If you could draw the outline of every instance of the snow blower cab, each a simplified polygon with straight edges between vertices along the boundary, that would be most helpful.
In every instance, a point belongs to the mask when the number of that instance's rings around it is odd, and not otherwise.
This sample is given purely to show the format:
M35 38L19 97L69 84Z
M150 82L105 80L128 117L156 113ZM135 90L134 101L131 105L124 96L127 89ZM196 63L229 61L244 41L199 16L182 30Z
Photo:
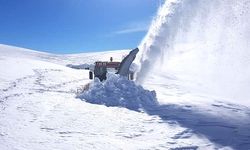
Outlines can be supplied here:
M94 69L90 70L89 73L89 79L93 79L95 76L95 78L99 78L100 81L103 81L107 79L107 73L113 73L121 75L119 76L124 76L128 78L130 80L134 80L134 72L129 69L139 50L138 48L137 48L133 50L121 61L123 62L113 62L113 58L111 57L109 62L107 61L99 61L95 62Z

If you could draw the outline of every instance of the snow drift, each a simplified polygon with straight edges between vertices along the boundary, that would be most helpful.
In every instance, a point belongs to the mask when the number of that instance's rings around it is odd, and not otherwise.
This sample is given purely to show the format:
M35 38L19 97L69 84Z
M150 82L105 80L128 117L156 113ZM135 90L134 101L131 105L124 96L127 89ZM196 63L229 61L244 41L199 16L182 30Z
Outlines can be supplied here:
M152 75L158 72L174 75L183 85L188 82L194 87L207 93L228 99L236 102L250 104L250 85L250 53L249 49L250 45L250 0L239 0L235 1L227 0L212 0L208 1L192 0L169 0L159 9L158 14L153 21L149 31L142 42L139 48L141 49L140 62L141 69L139 75L138 82L143 83L144 79L147 75Z
M109 74L106 81L102 82L97 78L91 83L89 89L78 95L78 98L86 100L88 102L95 104L102 104L108 106L119 106L138 111L138 110L146 108L148 109L153 106L156 106L157 102L156 95L155 91L151 91L145 90L142 86L138 85L137 85L132 81L128 80L125 78L118 75L113 74Z

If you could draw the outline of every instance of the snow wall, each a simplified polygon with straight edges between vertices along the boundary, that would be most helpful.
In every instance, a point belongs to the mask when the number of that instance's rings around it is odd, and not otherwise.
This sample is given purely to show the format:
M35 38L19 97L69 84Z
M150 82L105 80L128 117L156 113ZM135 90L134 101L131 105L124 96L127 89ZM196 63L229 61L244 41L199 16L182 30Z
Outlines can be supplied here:
M138 82L143 83L146 77L154 74L157 72L174 75L179 81L192 83L198 88L202 88L210 94L211 94L242 103L250 103L250 15L250 0L166 0L159 10L157 15L152 22L150 29L139 47L140 51L138 60L140 67Z

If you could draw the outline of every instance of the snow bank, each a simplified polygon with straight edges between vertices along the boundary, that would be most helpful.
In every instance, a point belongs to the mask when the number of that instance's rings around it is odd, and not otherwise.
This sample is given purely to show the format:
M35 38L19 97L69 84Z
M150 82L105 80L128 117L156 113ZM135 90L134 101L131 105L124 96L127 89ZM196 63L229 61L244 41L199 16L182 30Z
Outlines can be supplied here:
M86 101L90 103L98 104L102 104L108 106L119 106L138 111L138 110L146 108L149 109L149 108L157 105L156 93L153 91L145 90L142 86L138 85L137 85L132 81L128 80L123 77L118 76L120 75L109 74L107 80L103 82L101 82L96 78L90 85L89 90L85 91L79 95L77 97Z

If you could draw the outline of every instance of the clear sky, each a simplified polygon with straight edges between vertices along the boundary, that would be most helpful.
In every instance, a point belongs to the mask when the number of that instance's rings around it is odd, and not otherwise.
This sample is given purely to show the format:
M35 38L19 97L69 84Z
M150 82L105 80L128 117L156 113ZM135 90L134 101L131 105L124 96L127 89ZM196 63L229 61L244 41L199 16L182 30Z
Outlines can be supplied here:
M90 51L95 51L110 50L132 48L136 47L140 42L146 33L151 20L156 14L159 4L159 0L0 0L0 43L49 52L56 53L74 53Z

